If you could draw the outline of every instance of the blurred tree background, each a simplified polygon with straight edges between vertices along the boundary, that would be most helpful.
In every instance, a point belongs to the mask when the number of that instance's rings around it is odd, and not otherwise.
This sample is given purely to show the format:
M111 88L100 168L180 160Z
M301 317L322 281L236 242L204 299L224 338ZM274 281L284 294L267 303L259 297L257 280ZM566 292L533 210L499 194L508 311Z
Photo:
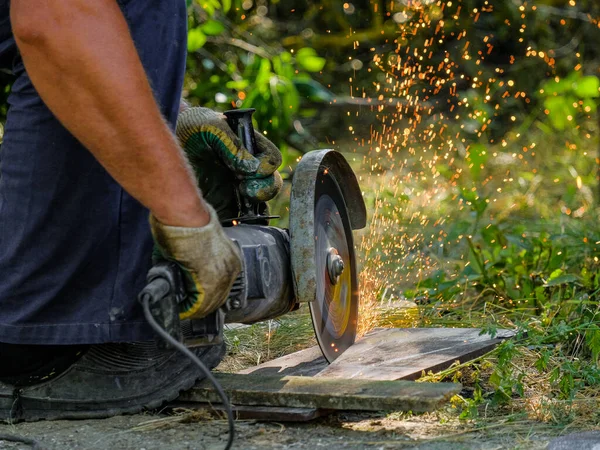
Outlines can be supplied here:
M484 138L493 143L516 129L525 129L541 119L549 134L578 126L575 116L593 116L597 108L599 55L597 19L600 5L593 0L573 1L563 0L490 2L483 0L443 1L423 0L357 0L352 2L277 0L188 0L190 6L188 75L185 94L192 103L224 109L235 107L254 107L259 127L282 148L285 156L284 167L290 166L300 153L317 146L319 142L347 139L352 136L370 137L370 127L404 98L418 95L432 106L427 115L448 113L461 99L468 99L470 111L457 120L469 139L481 140L480 127L488 121ZM409 62L435 67L431 73L418 69L421 78L401 91L382 90L381 86L389 83L387 70L394 66L403 49L428 49L425 60ZM448 69L443 59L456 61L451 78L456 84L453 93L437 91L431 80L451 77L438 73ZM482 80L494 80L487 93L480 95ZM527 95L503 97L514 86ZM465 58L465 36L469 36L469 57ZM438 40L440 22L444 29L444 40ZM494 98L502 108L493 110ZM361 114L360 124L355 122L358 110ZM414 27L420 20L422 27Z
M555 0L491 2L487 0L357 0L350 2L295 0L186 0L189 8L188 67L184 95L192 104L222 109L253 106L258 127L280 146L286 158L283 167L291 165L300 154L323 143L359 136L370 138L370 125L379 123L385 108L399 108L398 99L419 95L436 108L428 113L447 112L462 98L468 98L472 114L460 118L460 125L478 139L479 125L493 116L485 136L493 142L513 130L526 128L539 119L539 111L546 110L548 131L574 128L580 123L567 117L596 114L600 60L598 18L600 4L593 0ZM432 53L420 63L436 67L446 59L461 62L452 67L452 80L456 81L455 93L437 92L430 80L439 78L440 73L426 73L402 92L381 92L380 87L388 83L386 69L395 65L398 55L408 46L412 49L426 49ZM509 85L518 87L528 97L512 97L495 112L471 86L477 80L495 79L495 85L486 95L502 97ZM12 80L10 74L0 72L0 118L6 115L6 100ZM470 36L470 54L485 53L486 59L464 58L464 35ZM435 40L441 23L446 35L444 40ZM362 114L359 126L356 122L356 111L375 114ZM536 51L545 51L544 57L532 58Z

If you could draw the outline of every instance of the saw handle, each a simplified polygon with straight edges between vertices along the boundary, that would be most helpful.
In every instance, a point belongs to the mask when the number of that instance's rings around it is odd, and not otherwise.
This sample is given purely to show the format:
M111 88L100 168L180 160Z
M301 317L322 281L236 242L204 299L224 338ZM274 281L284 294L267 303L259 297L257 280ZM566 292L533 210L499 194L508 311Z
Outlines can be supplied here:
M256 155L257 149L254 127L252 121L252 116L256 110L253 108L230 110L224 112L228 125L238 137L245 148L251 155ZM242 211L242 217L246 220L251 220L260 216L259 208L259 204L242 197L240 202Z
M252 116L256 110L252 107L247 109L241 109L225 111L224 114L226 117L227 122L232 131L237 134L242 144L248 151L251 155L256 155L256 142L252 120Z

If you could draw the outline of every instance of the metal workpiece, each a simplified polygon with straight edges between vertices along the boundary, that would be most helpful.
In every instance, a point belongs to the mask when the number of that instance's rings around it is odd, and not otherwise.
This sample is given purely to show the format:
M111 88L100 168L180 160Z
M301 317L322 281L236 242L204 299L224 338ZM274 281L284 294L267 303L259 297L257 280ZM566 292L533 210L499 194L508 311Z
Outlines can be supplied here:
M241 225L225 228L225 232L229 238L235 240L242 249L244 262L244 277L246 286L247 298L242 307L229 309L225 314L225 323L252 323L277 317L289 312L293 309L296 303L294 298L291 280L290 255L290 242L288 232L280 228L255 225Z

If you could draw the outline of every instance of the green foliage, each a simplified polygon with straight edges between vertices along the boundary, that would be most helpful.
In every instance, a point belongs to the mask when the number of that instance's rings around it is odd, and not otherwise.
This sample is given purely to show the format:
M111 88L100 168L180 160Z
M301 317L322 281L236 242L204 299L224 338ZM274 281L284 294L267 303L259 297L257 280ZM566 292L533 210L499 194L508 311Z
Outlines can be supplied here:
M468 151L467 162L469 165L469 169L474 180L479 180L479 176L483 168L486 164L488 160L488 155L487 151L486 146L482 144L477 143L470 146Z
M308 143L315 143L309 135L302 135L304 131L298 120L314 116L316 111L310 107L311 103L331 102L336 97L311 76L323 70L328 61L319 55L315 49L307 46L294 49L284 49L278 41L262 35L264 31L256 20L243 23L244 16L238 12L247 9L241 2L216 1L191 1L188 40L188 76L186 84L186 95L191 103L222 109L230 109L234 107L250 107L256 109L255 119L257 127L279 146L284 156L283 168L294 164L295 160ZM241 32L248 26L256 32ZM258 20L261 16L255 11L252 17ZM256 28L248 23L256 23ZM303 97L309 102L302 102Z
M551 123L557 130L565 130L570 123L577 123L577 114L583 112L587 114L596 112L597 108L596 99L600 97L600 79L594 75L584 76L578 71L573 71L569 76L562 80L557 77L542 84L541 94L546 112Z
M463 406L463 418L475 418L477 407L483 403L503 404L524 395L526 373L514 362L522 357L521 348L533 349L539 355L534 365L538 372L548 374L553 394L558 399L572 401L576 393L587 386L593 386L600 382L600 371L598 364L600 352L600 276L598 272L600 256L598 227L588 221L561 232L552 232L553 224L545 224L541 230L532 230L532 226L498 223L481 224L471 237L467 238L469 259L455 275L451 276L441 269L419 283L415 296L429 299L427 306L435 301L436 310L444 316L461 318L466 312L463 307L455 308L458 298L475 298L470 310L499 311L505 320L509 319L518 331L516 338L502 343L491 356L496 362L488 381L494 391L476 400L469 400ZM482 331L493 336L497 334L497 325L488 321ZM476 204L472 204L474 215L481 216Z
M192 52L196 51L202 47L203 47L207 40L206 34L202 30L201 28L196 28L188 31L188 39L187 46L188 52Z
M296 55L296 59L299 65L309 72L318 72L322 70L326 63L326 59L319 57L314 49L305 47L298 50Z
M507 403L514 395L523 396L524 392L523 378L526 374L516 371L511 364L512 359L519 355L519 351L514 342L509 340L501 345L497 351L498 363L489 380L490 384L495 387L494 396L494 401L498 403Z

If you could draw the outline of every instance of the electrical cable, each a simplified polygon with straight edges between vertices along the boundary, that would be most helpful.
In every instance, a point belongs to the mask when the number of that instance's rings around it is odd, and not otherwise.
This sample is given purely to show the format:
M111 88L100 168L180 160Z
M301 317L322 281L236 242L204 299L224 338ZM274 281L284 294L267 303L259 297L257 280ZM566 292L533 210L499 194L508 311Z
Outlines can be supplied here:
M233 414L229 400L221 385L216 379L208 368L203 364L201 360L184 345L176 340L159 325L152 315L150 309L150 302L151 294L145 292L142 296L142 301L145 318L156 333L168 343L181 353L186 356L196 365L200 368L203 373L213 386L221 399L227 415L228 421L228 439L225 450L230 450L233 444L235 433L235 427Z

